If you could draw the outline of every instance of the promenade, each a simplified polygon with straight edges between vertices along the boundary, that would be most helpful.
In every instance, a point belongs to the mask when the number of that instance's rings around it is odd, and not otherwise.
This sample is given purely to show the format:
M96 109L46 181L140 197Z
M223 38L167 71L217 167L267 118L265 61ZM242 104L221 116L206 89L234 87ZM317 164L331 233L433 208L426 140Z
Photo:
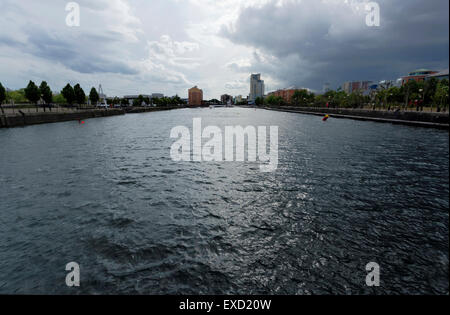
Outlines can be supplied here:
M372 121L384 123L400 124L421 127L444 129L449 129L449 113L406 111L391 111L359 109L320 108L306 107L262 107L266 110L305 114L321 116L328 115L333 118L353 119L355 120Z

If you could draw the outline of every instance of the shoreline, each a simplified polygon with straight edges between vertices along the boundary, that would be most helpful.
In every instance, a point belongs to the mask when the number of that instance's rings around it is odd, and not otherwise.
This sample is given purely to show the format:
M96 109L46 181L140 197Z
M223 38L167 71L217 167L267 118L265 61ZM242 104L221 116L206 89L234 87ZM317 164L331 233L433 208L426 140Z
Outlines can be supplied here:
M74 112L51 112L29 113L20 112L14 115L0 115L0 128L6 128L23 127L33 125L63 122L95 118L124 115L125 111L121 109L110 109L106 110L102 109L97 109L93 110L81 110Z
M297 108L275 107L261 107L261 109L275 111L310 115L323 116L327 114L332 118L357 120L364 121L371 121L381 123L387 123L405 125L426 128L432 128L445 130L449 130L449 113L408 112L396 112L380 111L362 110L326 108Z
M449 130L449 113L413 112L400 112L376 111L356 109L316 108L269 107L255 107L265 110L284 112L309 115L323 116L327 114L332 118L357 120L406 125L425 128L432 128L445 130ZM0 128L6 128L23 127L32 125L62 122L105 117L129 114L133 114L162 111L190 108L198 108L194 106L171 106L169 107L150 107L99 109L81 110L74 112L51 112L29 113L20 112L14 115L4 115L0 114ZM256 108L251 106L237 106L244 108Z
M54 123L88 119L106 117L130 114L163 111L186 108L184 107L175 107L150 107L128 108L91 109L87 110L80 110L73 112L49 112L27 113L18 111L18 113L11 115L2 115L0 112L0 128L9 128L22 127L41 124Z

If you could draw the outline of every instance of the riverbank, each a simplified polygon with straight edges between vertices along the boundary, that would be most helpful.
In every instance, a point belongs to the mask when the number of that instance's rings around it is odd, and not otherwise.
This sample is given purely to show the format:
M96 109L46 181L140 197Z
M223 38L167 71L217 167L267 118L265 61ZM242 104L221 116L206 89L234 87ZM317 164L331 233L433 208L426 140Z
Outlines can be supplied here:
M125 108L125 110L126 114L141 113L150 112L161 111L165 111L179 109L186 108L189 106L169 106L165 107L135 107Z
M53 110L52 112L48 111L44 112L40 111L36 112L28 110L16 110L12 113L7 112L3 116L0 112L0 128L4 128L21 127L31 125L79 120L120 115L149 112L164 111L183 108L185 107L174 106L169 107L138 107L118 109L104 109L74 110L61 111L61 108L57 111Z
M122 109L93 109L89 110L82 110L70 112L48 112L29 113L19 110L15 114L3 115L0 114L0 128L4 128L21 127L31 125L50 123L62 122L76 120L83 120L87 119L120 115L124 115L125 111Z
M414 112L410 111L388 111L353 109L320 108L300 107L302 108L284 107L263 107L263 109L267 110L305 114L322 116L327 114L333 118L352 119L356 120L371 121L383 123L400 124L421 127L443 129L449 130L449 113Z

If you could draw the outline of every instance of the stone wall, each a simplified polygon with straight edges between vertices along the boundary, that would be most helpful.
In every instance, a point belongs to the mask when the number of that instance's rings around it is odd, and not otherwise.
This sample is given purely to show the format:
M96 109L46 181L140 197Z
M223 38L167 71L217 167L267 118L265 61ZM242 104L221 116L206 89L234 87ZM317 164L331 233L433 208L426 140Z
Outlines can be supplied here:
M121 115L125 114L125 111L121 109L109 109L107 110L95 110L81 111L70 113L47 112L45 113L18 113L15 115L10 115L4 116L0 115L0 128L5 127L15 127L31 125L37 124L52 123L68 121L110 116Z

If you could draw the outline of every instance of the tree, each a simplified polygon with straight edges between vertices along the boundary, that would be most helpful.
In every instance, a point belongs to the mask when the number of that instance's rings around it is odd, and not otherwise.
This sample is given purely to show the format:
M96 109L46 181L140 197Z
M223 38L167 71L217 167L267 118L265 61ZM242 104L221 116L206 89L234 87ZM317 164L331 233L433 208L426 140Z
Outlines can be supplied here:
M115 96L117 97L115 97L112 99L112 103L115 107L115 105L120 105L121 101L119 97Z
M264 99L261 97L257 97L255 100L255 105L260 106L264 104Z
M19 90L7 92L7 102L19 103L23 103L27 101L26 97L25 96L25 89L21 89Z
M0 82L0 108L3 114L4 114L4 113L3 109L1 105L2 105L6 98L6 91L2 84Z
M172 100L172 101L174 105L178 105L182 104L182 102L181 98L177 95L173 97Z
M40 85L39 90L42 97L42 98L46 104L48 104L52 103L53 99L53 95L51 90L46 81L42 81Z
M448 107L449 103L449 81L444 79L438 83L434 98L433 99L435 104L437 104L437 111L439 112L441 111L441 107L444 107L444 111Z
M281 106L285 105L285 102L283 98L278 96L273 95L269 95L263 102L269 106Z
M70 84L67 84L63 89L61 92L62 96L64 97L68 104L72 105L75 100L75 94L74 90Z
M417 99L417 93L419 93L419 88L420 90L419 84L414 80L409 80L402 88L405 93L405 107L408 107L409 105L409 100L414 100L416 97Z
M74 97L76 102L80 105L84 104L86 100L86 96L84 91L79 84L76 84L73 89L74 91Z
M2 84L0 82L0 106L6 99L6 91Z
M314 99L314 94L308 92L308 90L304 89L300 90L296 90L293 95L291 100L291 104L295 106L305 106L311 103Z
M67 102L67 101L62 94L56 94L53 99L55 103L60 104L66 104Z
M92 87L92 88L89 95L89 99L91 102L91 104L95 105L97 104L99 100L99 96L98 93L94 87Z
M424 103L427 105L431 105L432 107L433 100L436 93L439 82L435 77L432 77L432 78L426 81L425 80L424 89Z
M136 107L142 106L142 105L145 101L145 97L144 99L143 95L139 95L138 98L133 101L133 106Z
M129 106L129 103L128 99L124 98L120 100L120 102L122 106Z
M41 96L40 95L40 93L39 88L36 86L34 82L30 81L28 85L25 89L25 97L32 103L36 104L36 106Z

